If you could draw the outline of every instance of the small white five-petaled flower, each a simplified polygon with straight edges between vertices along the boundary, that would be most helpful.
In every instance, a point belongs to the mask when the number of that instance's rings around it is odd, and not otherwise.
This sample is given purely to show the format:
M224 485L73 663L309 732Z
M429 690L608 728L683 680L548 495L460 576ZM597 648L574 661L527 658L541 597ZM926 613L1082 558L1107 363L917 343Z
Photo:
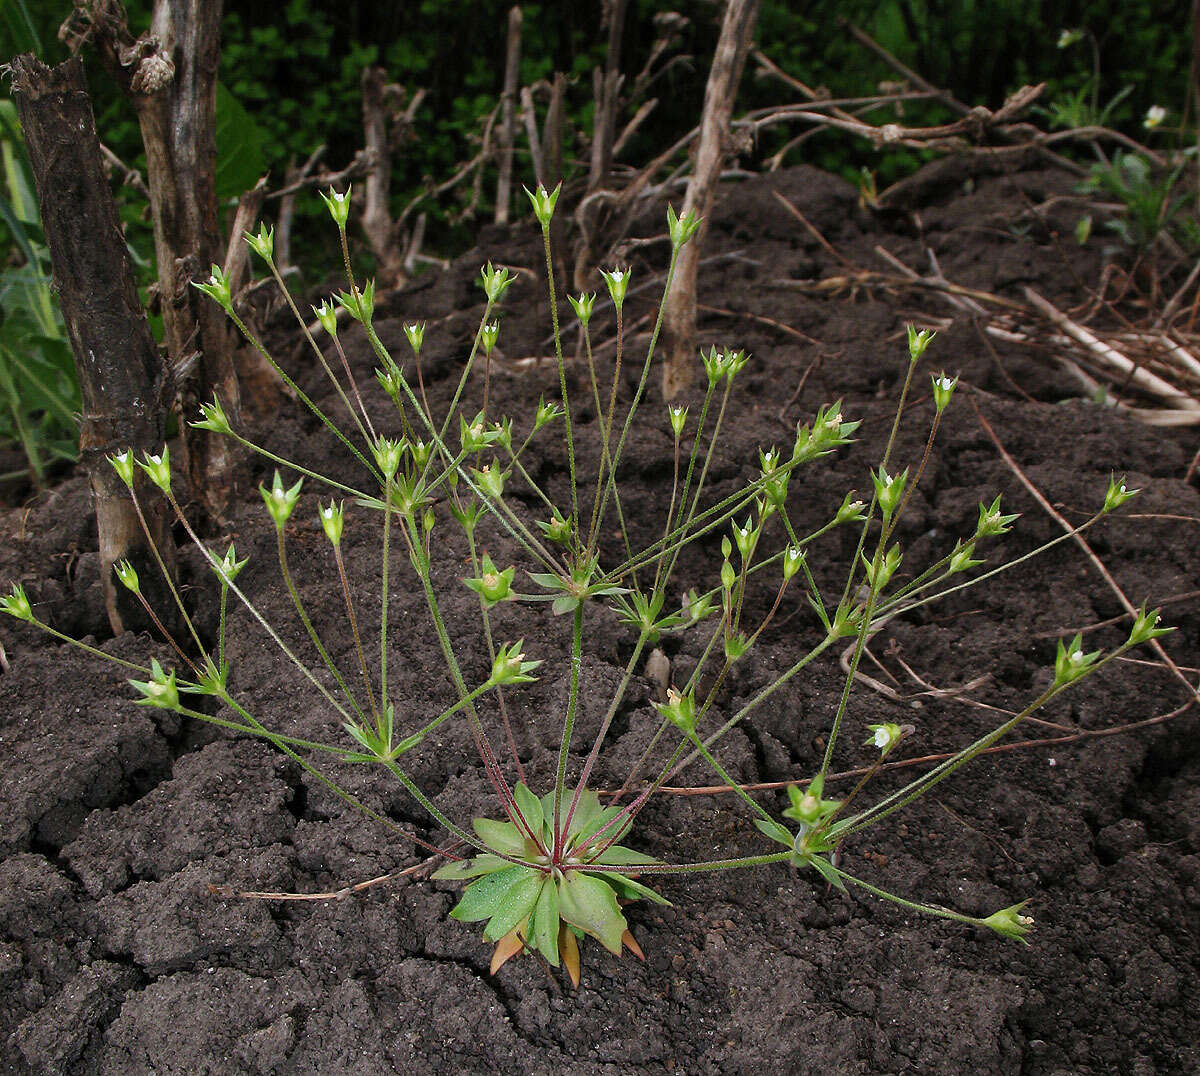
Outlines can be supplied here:
M1146 112L1143 122L1143 127L1148 130L1157 128L1163 123L1167 116L1167 111L1163 106L1157 105L1153 105Z

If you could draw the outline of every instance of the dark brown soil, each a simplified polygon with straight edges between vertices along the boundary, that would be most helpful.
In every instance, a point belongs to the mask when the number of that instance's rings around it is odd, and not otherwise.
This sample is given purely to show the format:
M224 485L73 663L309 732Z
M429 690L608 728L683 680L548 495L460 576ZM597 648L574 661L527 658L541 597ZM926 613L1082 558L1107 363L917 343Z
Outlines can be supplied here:
M270 903L221 897L210 888L328 891L418 862L413 850L351 810L276 751L140 708L112 668L8 621L0 629L8 664L0 682L0 1070L16 1073L890 1073L1176 1073L1199 1066L1200 759L1195 711L1141 731L989 756L842 852L845 869L907 895L981 915L1029 896L1038 925L1029 947L836 892L786 867L662 882L673 908L630 906L628 916L648 959L617 961L589 944L579 991L554 982L529 958L487 975L490 952L475 930L447 919L454 887L402 879L337 902ZM927 244L951 280L1004 293L1027 282L1069 307L1100 274L1099 254L1064 242L1074 218L1031 218L1027 207L1071 190L1071 178L1045 170L976 177L939 165L902 211L871 217L844 183L804 168L732 186L714 216L701 302L774 319L820 340L818 348L752 318L703 317L702 339L750 349L712 489L720 493L752 474L756 445L790 445L795 421L835 398L864 423L858 443L793 480L796 525L817 526L879 456L904 367L903 322L920 309L944 315L936 300L845 294L808 299L773 284L845 271L771 194L786 194L844 257L877 269L876 244L921 268ZM1198 586L1200 494L1183 481L1195 435L1150 429L1076 397L1052 364L1010 348L991 357L974 327L960 320L936 339L929 359L964 379L902 535L907 571L973 531L977 502L1003 490L1008 509L1025 513L1004 548L1012 556L1055 536L1059 528L1020 487L975 418L970 396L1023 469L1070 520L1086 518L1116 471L1144 494L1091 533L1090 543L1131 598L1162 601ZM872 647L907 696L920 691L898 661L940 688L989 677L970 697L1016 708L1046 682L1057 634L1120 615L1117 599L1069 542L1029 565L896 624ZM125 656L145 655L147 639L107 638L86 485L76 477L28 507L1 515L0 581L21 580L47 621ZM425 379L434 399L447 401L480 310L474 278L484 258L536 267L535 237L490 233L449 272L379 301L380 335L402 355L401 319L428 319ZM835 658L781 691L725 743L722 759L740 780L779 780L813 773L841 681ZM506 607L497 632L547 660L540 682L514 698L522 755L537 787L550 782L567 677L563 621ZM661 797L646 811L631 843L672 861L751 853L764 845L732 797ZM235 683L262 722L282 732L334 739L337 726L244 613L233 616ZM861 765L867 721L913 722L912 756L955 748L992 726L997 715L949 698L892 699L856 687L840 762ZM1179 708L1187 693L1162 668L1124 664L1093 678L1044 713L1046 720L1095 731ZM402 728L437 712L450 695L419 595L399 587L391 604L393 684ZM464 729L451 721L408 757L414 778L456 818L496 810ZM652 539L671 483L670 448L655 380L625 471L625 510L641 538ZM332 566L309 496L298 511L289 546L309 609L344 667L353 667ZM253 559L243 578L253 598L298 646L304 638L273 567L273 532L252 489L225 534ZM791 603L720 699L730 713L815 638L811 614ZM596 613L576 746L585 751L631 646L609 613ZM258 434L282 455L349 477L355 470L307 415L284 408ZM510 360L547 351L548 312L536 279L523 277L510 293L501 341ZM618 720L597 784L618 784L649 737L651 687L639 680ZM363 619L375 615L378 538L370 513L350 511L345 546ZM387 776L348 766L337 776L369 804L436 840L437 832ZM552 366L495 376L492 407L524 418L530 400L556 389ZM466 633L474 598L460 585L462 549L435 542L448 619ZM1195 667L1200 620L1194 600L1168 606L1175 660ZM931 412L923 373L898 444L898 461L917 462ZM556 437L546 436L531 468L561 498L567 490ZM708 582L719 563L715 540L683 563L683 582ZM823 546L817 576L831 587L851 549L839 538ZM190 599L211 609L211 588L193 555L184 558ZM468 679L485 676L483 643L468 631L461 652ZM643 247L634 261L634 286L660 269L661 247ZM689 670L701 641L689 635L667 647L677 670ZM491 531L483 543L503 565L514 551ZM1101 646L1123 639L1127 622L1090 635ZM360 374L372 381L365 346L350 339ZM305 385L322 391L306 360L292 361ZM581 458L582 485L596 470L595 450ZM649 291L632 303L631 322L647 310ZM657 209L636 234L659 230Z

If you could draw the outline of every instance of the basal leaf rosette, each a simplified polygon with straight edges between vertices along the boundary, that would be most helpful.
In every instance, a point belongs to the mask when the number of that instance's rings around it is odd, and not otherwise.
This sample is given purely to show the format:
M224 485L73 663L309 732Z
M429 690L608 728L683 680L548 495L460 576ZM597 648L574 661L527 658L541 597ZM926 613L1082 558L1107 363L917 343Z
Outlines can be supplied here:
M668 900L634 879L639 868L660 863L652 857L617 843L630 827L621 806L602 807L595 791L583 790L574 803L566 796L560 803L556 828L554 791L539 798L521 782L514 788L516 822L483 818L473 819L473 828L488 850L443 866L433 878L456 881L472 879L450 916L464 922L486 922L483 939L496 944L490 969L493 973L512 957L526 951L539 953L552 967L564 966L576 986L581 978L578 941L589 935L618 957L626 947L640 958L644 957L621 911L622 904L642 898L666 906Z

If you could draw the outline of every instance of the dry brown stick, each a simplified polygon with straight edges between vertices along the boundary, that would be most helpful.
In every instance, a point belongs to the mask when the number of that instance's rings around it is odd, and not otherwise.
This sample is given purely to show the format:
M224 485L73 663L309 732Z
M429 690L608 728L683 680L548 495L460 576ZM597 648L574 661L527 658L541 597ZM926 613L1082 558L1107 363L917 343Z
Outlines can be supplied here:
M520 63L522 11L517 4L509 10L505 70L501 104L501 123L499 141L499 167L494 222L501 225L507 224L509 220L515 145L515 117Z
M11 65L12 87L33 174L56 291L73 354L81 395L80 456L90 480L98 529L101 579L109 622L114 632L149 629L152 624L129 591L115 582L113 564L127 558L138 571L149 602L164 610L174 607L151 553L152 542L174 578L175 550L167 514L160 498L147 498L144 514L151 535L144 534L136 508L106 456L127 450L158 451L164 439L171 380L157 348L137 292L136 277L103 164L82 62L78 57L51 69L29 54L16 57Z
M632 137L657 106L658 98L652 98L642 103L638 110L632 118L626 125L612 147L612 157L617 158L625 148Z
M266 191L267 176L263 175L253 187L241 195L235 212L226 249L224 269L229 281L230 293L236 296L250 277L249 247L245 240L245 234L253 231L257 223Z
M235 361L236 337L223 311L191 285L207 278L211 265L224 259L215 189L215 101L220 52L221 0L154 0L150 22L154 32L134 38L123 5L112 0L80 0L59 33L75 52L90 43L137 114L145 150L154 232L157 280L161 297L165 343L178 377L177 394L182 415L190 420L200 403L218 394L235 430L240 425L241 401ZM236 441L179 422L182 463L195 497L212 519L221 519L234 497L245 452Z
M694 149L694 168L684 201L681 216L691 213L704 219L710 215L722 162L728 145L730 116L745 59L750 47L758 14L760 0L729 0L707 82L700 137ZM674 285L662 304L663 398L671 401L687 388L693 376L696 329L697 275L707 223L702 223L699 231L678 255Z
M586 190L590 192L607 186L612 165L616 120L621 86L624 80L620 70L621 50L628 0L603 0L603 24L609 29L604 69L596 68L593 73L594 117L588 180Z
M520 92L521 114L529 145L535 181L541 187L547 187L547 176L542 145L537 126L536 111L531 90L527 87L522 87Z
M403 256L397 248L396 231L389 208L391 164L386 101L389 87L385 83L386 71L380 66L367 66L361 75L362 111L365 149L373 165L366 178L364 211L361 217L361 226L379 266L380 273L389 286L406 283L403 266Z
M563 118L566 82L566 76L561 72L555 72L552 82L550 97L543 129L543 154L547 175L547 186L556 185L563 177L562 149L563 141Z
M696 310L720 316L749 320L772 327L805 343L817 346L822 346L822 342L778 320L746 311L737 311L705 304L698 304Z
M1200 277L1200 259L1198 259L1181 286L1164 306L1152 325L1152 331L1160 329L1164 326L1168 325L1182 302L1184 297L1195 285ZM1195 1L1200 4L1200 0Z
M1162 401L1169 407L1183 411L1200 413L1200 403L1184 394L1179 389L1134 362L1111 346L1103 342L1079 324L1073 321L1031 288L1025 286L1023 293L1027 301L1065 334L1080 344L1104 366L1112 371L1126 376L1128 382Z
M297 190L293 190L281 198L276 217L274 251L276 263L281 275L286 275L291 269L290 242L295 209ZM297 167L294 162L289 164L285 177L285 187L296 187L299 181L311 175L328 148L322 144L313 151L302 166Z
M935 96L953 110L964 116L970 112L970 108L955 98L949 92L934 86L904 64L885 48L848 20L842 18L838 20L855 40L871 51L913 85L918 87Z
M1127 613L1136 617L1139 611L1128 599L1102 561L1092 550L1085 539L1050 503L1006 450L992 427L983 415L972 392L968 397L980 424L995 446L1002 459L1043 510L1063 528L1083 551L1113 592ZM1200 691L1184 676L1158 639L1150 639L1149 645L1161 659L1163 663L1185 686L1195 699L1200 700Z
M772 196L794 216L826 252L847 267L853 267L851 262L843 255L830 245L823 235L794 204L777 190L772 190Z

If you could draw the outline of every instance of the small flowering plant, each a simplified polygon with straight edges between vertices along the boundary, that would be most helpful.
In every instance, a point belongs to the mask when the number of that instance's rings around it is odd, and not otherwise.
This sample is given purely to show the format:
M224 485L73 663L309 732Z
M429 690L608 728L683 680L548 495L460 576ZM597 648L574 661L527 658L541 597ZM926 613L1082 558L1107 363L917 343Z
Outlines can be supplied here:
M793 477L850 442L860 424L833 402L798 424L790 446L759 449L755 474L733 491L714 497L708 484L734 383L751 358L744 350L711 347L699 356L707 381L701 399L650 418L644 405L662 318L662 306L630 398L621 399L629 268L606 270L607 308L591 293L569 298L582 334L586 380L600 441L596 475L577 469L579 397L569 387L548 233L560 190L528 192L544 240L557 365L558 397L540 401L525 421L489 410L490 357L501 331L500 306L514 277L489 263L482 271L483 313L448 406L432 408L419 364L427 327L419 322L403 327L411 357L397 362L375 331L373 283L355 279L346 238L350 192L323 195L338 231L349 277L347 289L313 307L325 339L310 333L276 266L270 229L245 237L284 295L334 393L336 416L305 395L241 319L221 269L200 285L329 431L334 446L358 462L362 477L356 486L331 478L255 444L231 425L219 398L203 406L194 425L235 440L278 467L260 493L273 527L281 579L318 662L264 617L237 579L248 561L209 548L189 522L174 489L169 454L120 452L110 459L142 515L142 497L163 495L216 577L220 607L215 645L203 638L178 591L172 593L189 637L173 639L178 665L129 662L67 637L41 620L21 587L0 599L0 610L124 668L140 702L266 740L376 822L442 861L434 878L464 886L450 917L481 926L494 971L524 952L580 981L581 943L591 939L614 955L643 955L625 911L633 901L667 902L653 886L661 876L779 866L811 871L840 891L852 886L899 905L1023 941L1033 923L1020 903L979 918L889 892L844 871L838 852L845 841L890 817L1002 738L1057 696L1133 647L1164 634L1156 612L1140 611L1127 641L1112 651L1084 650L1081 636L1061 643L1046 687L1010 718L894 791L871 799L872 777L916 732L913 726L865 719L850 709L851 690L869 638L889 621L1008 569L1003 563L980 574L983 547L1009 531L1017 516L1003 512L1000 497L980 505L976 525L928 565L909 565L898 529L959 381L935 374L927 451L914 467L892 459L913 376L935 333L910 327L904 380L889 438L862 497L852 490L807 534L794 523ZM726 735L835 646L848 668L826 735L822 764L790 783L785 804L755 795L731 777L721 759ZM700 762L739 798L759 850L697 862L667 862L638 849L638 818L674 773ZM252 689L234 694L226 643L228 602L240 603L329 719L326 740L303 739L260 722ZM559 745L553 773L528 774L509 713L552 655L527 653L525 640L500 641L495 616L502 605L505 617L568 618L566 705L554 712L524 709L529 726L556 731ZM633 714L650 732L650 744L616 793L599 794L591 783L617 717L655 642L685 632L700 633L701 657L666 688L665 699ZM396 642L388 596L399 570L402 549L454 690L438 714L414 714L390 657ZM407 757L450 720L464 724L501 811L498 817L451 818L421 787ZM353 647L330 649L289 569L288 533L306 503L306 481L326 487L311 508L331 549ZM618 479L634 423L661 422L673 446L673 482L659 518L632 525ZM584 693L580 670L590 629L607 617L625 626L632 640L623 674L585 751L580 751L575 728ZM722 712L720 687L765 637L782 638L773 622L785 600L810 618L812 645L798 650L739 710ZM341 785L335 769L350 763L385 769L433 822L432 836L421 836L364 804ZM343 559L344 534L365 525L379 533L378 630L367 635ZM387 430L365 405L340 338L359 331L377 359L376 380L392 404ZM568 479L565 494L553 497L526 467L528 445L559 430ZM811 567L826 534L843 528L858 536L840 589L821 589ZM477 598L479 667L466 661L465 626L449 624L442 608L447 584ZM851 749L870 751L873 761L848 793L831 795L832 764L849 731ZM606 308L613 314L617 347L610 384L601 386L590 331ZM701 222L668 211L670 252L663 299L671 288L678 256ZM1115 476L1087 527L1137 493ZM124 561L115 568L120 583L141 598L141 580ZM435 572L442 549L452 549L465 572ZM709 569L683 571L680 555L691 547ZM466 405L471 383L482 382L482 407ZM491 555L500 537L521 563ZM337 307L355 324L338 330ZM648 521L657 537L637 543Z

